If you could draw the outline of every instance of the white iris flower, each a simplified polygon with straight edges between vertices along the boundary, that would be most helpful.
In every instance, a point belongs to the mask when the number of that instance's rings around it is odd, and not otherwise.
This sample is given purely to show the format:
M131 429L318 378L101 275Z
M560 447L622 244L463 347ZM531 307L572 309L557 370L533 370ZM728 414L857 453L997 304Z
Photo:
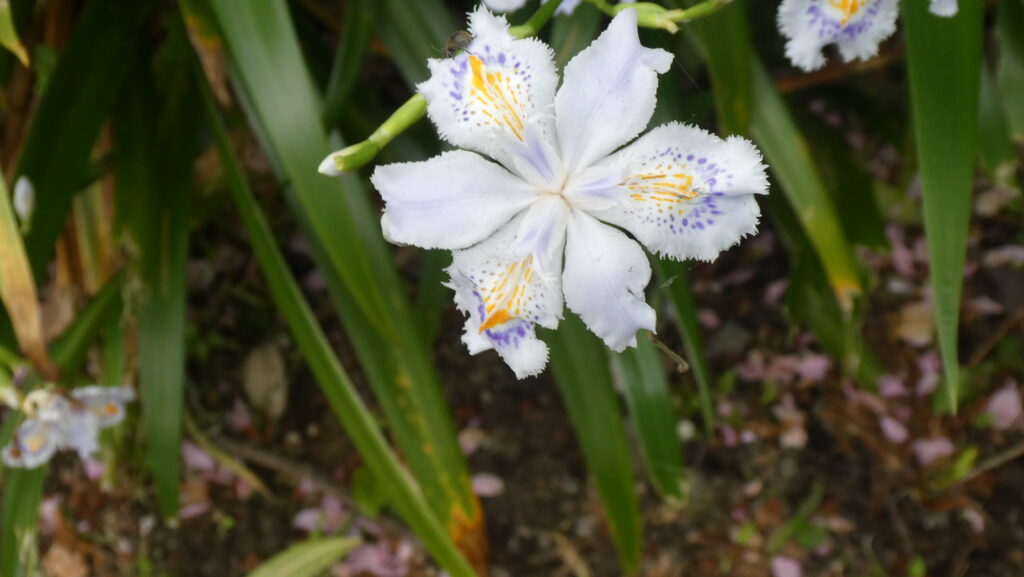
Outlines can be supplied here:
M822 50L826 45L835 44L845 62L871 58L877 54L879 44L895 32L899 9L897 0L783 0L778 13L778 24L783 35L787 38L786 55L795 66L807 71L815 70L823 66L825 62ZM957 0L931 0L930 9L933 14L948 17L957 14Z
M31 393L26 399L22 408L28 418L19 425L14 437L0 455L4 463L9 467L35 468L49 461L58 449L70 449L76 451L83 460L95 454L99 447L98 437L100 429L114 426L123 420L125 412L124 405L135 398L134 391L127 387L88 386L72 390L68 397L42 390Z
M621 11L597 40L567 64L560 89L551 49L538 39L513 39L505 20L480 8L469 17L474 40L462 55L429 61L431 78L418 87L428 102L428 114L445 140L462 150L447 152L427 161L384 165L371 178L386 203L381 227L391 242L453 251L453 263L447 270L458 308L468 315L463 339L472 354L494 348L519 378L540 373L547 363L548 347L534 335L535 325L556 329L566 304L615 352L635 344L638 329L655 330L655 311L645 303L644 290L652 276L649 261L637 241L670 258L709 260L756 230L760 211L753 195L767 192L767 180L759 151L747 140L735 136L725 140L694 127L670 122L627 144L645 130L654 110L658 75L668 70L673 56L664 50L646 48L639 43L635 10Z

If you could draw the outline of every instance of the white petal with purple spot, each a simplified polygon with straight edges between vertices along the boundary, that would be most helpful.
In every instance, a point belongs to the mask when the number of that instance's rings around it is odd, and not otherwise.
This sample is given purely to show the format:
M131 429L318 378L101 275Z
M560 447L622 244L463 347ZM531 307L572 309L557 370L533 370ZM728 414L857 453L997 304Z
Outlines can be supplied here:
M783 35L787 37L786 55L795 66L808 71L820 68L826 62L821 50L828 45L835 44L845 61L870 58L877 54L879 44L895 31L898 12L898 0L783 0L778 13L778 24Z
M450 279L448 286L455 290L455 300L459 310L468 315L463 340L472 354L494 348L520 378L537 374L546 366L548 347L535 336L535 325L556 329L562 313L561 269L568 207L559 196L550 195L536 203L493 237L471 248L453 253L453 264L447 269Z
M760 212L754 195L767 193L767 178L760 154L750 141L734 136L724 140L698 128L676 123L657 127L591 171L605 170L610 176L599 186L568 190L566 194L576 206L588 203L595 207L590 211L596 218L625 228L651 250L677 260L689 259L712 260L721 252L756 230Z

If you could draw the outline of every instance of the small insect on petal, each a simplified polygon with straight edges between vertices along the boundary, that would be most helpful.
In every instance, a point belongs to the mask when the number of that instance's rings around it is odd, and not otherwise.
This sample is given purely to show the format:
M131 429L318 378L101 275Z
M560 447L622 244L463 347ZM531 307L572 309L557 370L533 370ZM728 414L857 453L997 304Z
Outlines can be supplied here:
M448 58L453 57L467 49L473 40L473 36L467 31L460 30L452 34L448 39L445 46L445 53Z

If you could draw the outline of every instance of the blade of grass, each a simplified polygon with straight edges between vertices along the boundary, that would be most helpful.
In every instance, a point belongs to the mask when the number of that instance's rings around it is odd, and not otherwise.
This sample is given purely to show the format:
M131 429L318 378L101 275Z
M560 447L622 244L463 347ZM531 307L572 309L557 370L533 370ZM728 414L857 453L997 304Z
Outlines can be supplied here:
M780 198L768 198L767 209L779 233L780 239L786 247L792 269L785 297L786 310L790 316L791 325L796 326L801 323L810 328L823 350L832 356L841 360L848 373L865 390L875 390L882 371L880 362L868 345L862 333L863 311L858 309L847 319L828 284L826 272L790 205Z
M1013 136L1019 142L1024 142L1024 0L1002 0L997 6L997 26L1000 50L999 59L998 78Z
M457 22L451 16L446 5L438 0L418 0L412 3L405 0L376 0L370 4L382 39L389 49L392 57L410 87L427 79L427 57L443 58L446 41L450 35L464 26L464 22Z
M192 166L197 150L199 100L192 74L190 49L183 24L174 20L168 39L163 46L157 62L157 78L167 84L155 90L148 85L148 67L141 70L134 80L118 132L119 196L133 196L137 202L130 229L139 250L139 270L142 283L142 300L138 310L137 331L142 426L147 438L147 461L155 481L161 513L168 519L177 515L181 468L180 459L185 378L186 284L192 186ZM161 102L153 104L152 95L158 93L167 97Z
M254 200L211 99L206 97L207 115L225 170L230 191L251 238L253 250L266 276L274 300L280 313L288 322L297 344L328 401L376 478L388 485L388 492L400 513L438 562L455 577L472 577L474 573L446 533L423 493L402 467L378 428L374 417L362 402L357 391L333 352L275 243L269 225Z
M20 562L23 540L34 535L43 485L49 467L44 466L34 469L10 469L3 484L2 510L0 514L0 576L17 575ZM65 375L71 375L78 371L84 361L90 346L106 322L121 306L121 275L115 275L79 314L65 332L55 339L50 349L52 358Z
M355 85L363 66L374 28L374 22L369 10L370 0L354 0L347 3L344 27L341 33L341 40L332 66L324 99L323 120L324 125L329 128L335 126L339 121L348 97Z
M248 573L248 577L316 577L323 574L336 562L360 545L360 539L351 537L335 537L312 540L295 544L276 554L252 571Z
M316 173L317 165L331 150L321 124L319 101L304 64L285 3L278 0L259 0L241 5L225 0L211 2L238 73L236 85L242 101L248 103L251 122L264 137L266 149L289 180L288 200L303 229L346 328L403 455L431 505L460 547L474 562L482 566L486 548L482 514L476 496L471 491L467 467L456 440L453 424L424 344L421 330L381 237L378 211L370 205L355 175L340 178L341 185ZM375 302L387 303L367 308L365 300L353 299L360 293L371 295ZM345 277L344 272L354 266L366 267L368 277L361 272Z
M119 0L95 0L87 5L74 27L70 40L49 80L26 141L16 173L28 177L36 189L38 206L30 233L25 238L26 250L37 280L42 276L53 254L56 241L63 228L73 195L85 182L93 143L118 94L127 73L133 66L137 52L137 42L144 17L150 7L148 2L123 2Z
M833 203L815 166L815 160L803 137L764 67L758 63L753 70L753 108L751 117L750 132L764 154L768 164L780 183L782 191L793 208L826 270L831 286L844 313L850 314L855 300L861 293L859 275Z
M685 30L693 35L708 65L713 87L712 93L718 115L719 132L723 134L747 134L751 118L753 93L752 80L753 65L756 61L751 43L745 8L741 2L735 2L711 16L686 24ZM702 0L668 0L667 5L679 8L699 4Z
M987 66L982 66L978 113L978 141L979 153L990 176L996 184L1012 189L1019 189L1016 174L1016 168L1021 162L1011 135L1011 130L1003 100L993 73Z
M276 0L257 0L240 5L222 0L211 0L209 5L223 35L233 65L237 67L236 86L254 116L253 120L279 167L289 180L289 198L303 227L320 241L340 275L366 315L380 331L394 338L388 318L392 310L381 291L377 290L374 266L364 251L350 250L364 244L358 233L360 226L348 211L331 210L339 203L333 197L340 194L338 188L316 172L319 161L310 163L309 156L323 152L321 159L330 152L327 136L322 127L319 113L321 105L303 60L287 6Z
M15 55L26 68L30 66L30 61L29 56L17 33L9 0L0 0L0 44Z
M660 285L666 289L676 310L679 328L690 367L697 386L699 404L706 434L710 439L713 435L714 415L710 391L712 380L710 368L704 353L703 343L696 317L696 307L690 287L689 276L684 263L660 259L652 259L654 270L658 277Z
M674 504L681 505L685 499L684 489L686 478L682 457L682 448L676 430L676 418L668 383L661 360L661 356L647 334L640 334L637 338L638 346L613 356L620 378L634 428L637 433L651 480L660 494Z
M642 530L634 484L634 474L627 436L618 399L614 389L604 345L591 333L575 315L570 314L560 323L558 331L548 331L545 338L551 350L551 366L554 378L583 451L588 471L594 480L620 561L627 574L634 574L639 570L642 541Z
M973 176L977 150L977 114L981 61L983 6L977 2L964 2L956 18L938 18L931 14L924 3L903 2L902 8L907 40L907 55L918 162L923 192L925 229L928 249L939 345L944 367L949 407L955 413L960 378L957 348L959 314L973 184Z

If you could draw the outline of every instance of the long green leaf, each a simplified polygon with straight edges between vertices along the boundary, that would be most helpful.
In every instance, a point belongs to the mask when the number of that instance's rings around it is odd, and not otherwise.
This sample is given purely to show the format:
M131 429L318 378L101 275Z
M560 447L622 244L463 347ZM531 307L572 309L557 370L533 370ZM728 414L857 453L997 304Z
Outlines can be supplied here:
M685 29L695 37L709 68L713 87L713 96L718 114L719 133L727 134L747 134L751 118L753 92L752 73L756 60L750 39L745 8L741 2L736 2L711 16L688 24ZM669 4L679 7L696 5L702 0L669 0Z
M28 67L30 63L28 54L18 35L15 25L11 7L9 0L0 0L0 44L15 55L19 59L23 66Z
M106 117L114 104L123 81L135 61L143 18L151 6L149 2L123 2L119 0L96 0L88 4L75 26L67 46L60 58L41 101L23 151L17 173L28 177L36 188L38 209L30 232L26 238L26 248L37 278L41 277L54 253L56 240L63 229L73 194L79 190L85 180L93 144Z
M627 350L613 357L619 369L624 394L652 481L659 492L669 500L681 504L684 500L685 471L682 459L682 447L676 432L676 418L671 394L659 353L645 333L637 336L638 346Z
M653 267L661 284L668 292L677 314L679 327L687 357L697 388L699 404L706 434L712 438L714 423L714 414L711 397L712 380L710 366L705 355L703 342L697 320L697 312L690 286L689 276L684 263L660 259L653 259Z
M315 172L319 161L310 163L308 159L324 150L322 157L332 150L320 119L321 104L305 65L287 6L279 0L256 0L240 4L223 0L211 0L210 5L225 39L232 62L237 68L237 78L241 95L249 104L253 120L282 171L289 180L289 198L304 228L318 240L368 318L383 332L390 333L388 317L392 311L383 294L377 290L372 263L365 250L354 250L364 244L358 233L360 226L346 210L337 211L339 188Z
M453 19L448 11L446 4L437 0L418 0L411 2L404 0L375 0L370 6L378 23L382 39L390 50L392 58L397 65L402 75L411 86L427 79L427 57L439 58L444 56L444 49L447 38L465 24Z
M266 561L249 573L247 577L316 577L324 573L337 561L360 545L359 539L350 537L336 537L313 540L292 545Z
M626 572L631 575L639 569L642 540L642 529L635 490L633 466L621 410L608 367L606 348L583 324L575 315L567 315L556 331L548 332L545 339L551 348L551 366L556 383L583 451L588 470L595 482L620 560Z
M815 160L781 97L764 67L758 63L753 67L753 108L750 127L751 134L763 152L771 170L776 176L786 197L799 219L827 272L830 283L842 308L848 313L852 310L854 299L862 293L858 272L853 260L852 250L846 239L833 203L815 167Z
M413 529L431 553L448 572L457 577L471 577L474 573L447 535L424 495L402 467L379 430L373 416L363 403L353 384L334 354L275 243L269 226L253 198L241 168L231 148L225 131L211 101L207 98L207 109L213 134L225 168L229 188L253 243L253 250L267 278L275 304L288 323L299 347L330 404L374 475L388 485L388 492L405 520Z
M940 18L931 14L924 3L903 2L903 13L906 29L911 96L919 168L923 193L925 224L938 337L945 374L946 389L950 408L955 411L959 381L959 363L957 348L959 314L977 146L977 106L979 91L982 38L982 5L978 2L964 2L955 18Z
M982 66L978 113L978 141L979 153L990 176L996 184L1013 189L1019 189L1016 174L1016 168L1021 162L1011 135L1011 130L1002 98L993 72L986 66Z
M370 0L354 0L347 3L344 28L341 34L341 40L332 67L325 95L323 115L324 125L330 128L337 124L340 119L349 95L355 86L363 66L374 28L374 22L369 11Z
M289 180L288 200L306 235L349 335L404 457L431 504L461 548L477 562L482 563L486 546L479 504L471 490L467 470L435 372L430 363L419 326L380 235L379 212L370 206L357 178L348 174L339 184L316 173L316 166L332 149L321 125L319 101L304 65L286 5L281 0L259 0L240 4L223 0L215 0L211 3L238 73L236 85L249 106L251 121L265 140L267 150Z
M7 576L17 575L24 538L34 535L43 485L48 467L42 466L35 469L17 469L9 470L3 484L2 510L0 514L0 575ZM116 275L110 279L102 290L76 318L69 328L53 342L50 348L52 358L65 376L74 374L83 364L90 346L110 316L121 307L122 276Z
M141 68L134 78L116 127L119 175L117 196L134 200L126 216L132 236L139 250L139 275L143 288L138 313L137 329L142 425L146 435L148 464L155 481L161 512L166 517L176 516L181 469L180 457L185 376L186 273L190 224L189 211L192 189L192 166L197 151L199 99L193 80L191 54L182 22L173 20L172 29L158 60L158 80L164 83L158 89L150 85L149 67ZM167 97L161 102L154 102L157 92Z
M1000 43L998 78L1014 138L1024 142L1024 0L1003 0L998 4L997 13L998 36Z

